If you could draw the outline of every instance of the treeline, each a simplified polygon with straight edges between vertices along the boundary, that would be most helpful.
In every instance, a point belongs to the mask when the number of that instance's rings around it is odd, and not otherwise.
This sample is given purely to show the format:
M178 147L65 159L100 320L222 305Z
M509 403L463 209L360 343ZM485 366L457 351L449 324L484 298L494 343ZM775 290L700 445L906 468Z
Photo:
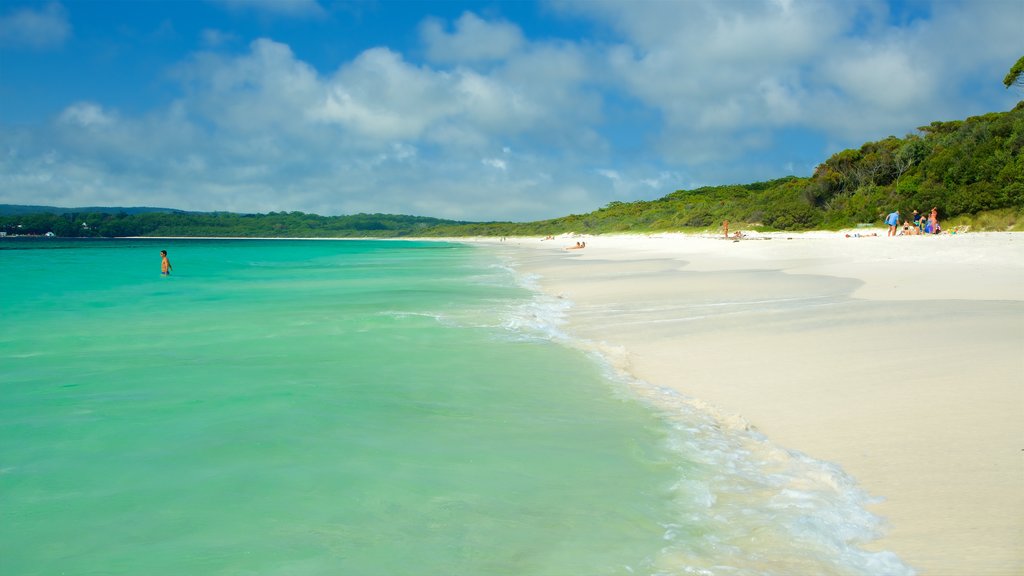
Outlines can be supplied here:
M267 214L206 213L177 212L129 214L125 213L68 212L63 214L41 213L26 215L0 216L0 230L10 235L43 235L50 232L59 237L118 237L141 236L196 237L300 237L315 238L338 237L396 237L422 234L427 230L442 224L459 226L460 222L424 217L377 214L363 214L329 217L299 212L274 212Z
M471 223L412 216L373 214L327 217L298 212L257 214L167 212L163 213L43 213L0 217L0 230L12 234L42 234L49 232L62 237L89 236L373 237L503 235L543 235L569 232L596 233L716 229L725 219L734 226L766 230L838 229L864 223L880 224L884 215L897 208L906 217L915 209L924 212L937 207L941 220L995 213L1007 215L990 226L997 229L1024 225L1024 101L1008 112L992 113L960 121L934 122L903 138L891 137L837 153L817 167L812 177L790 177L752 184L708 187L677 191L655 201L615 202L591 213L525 223L503 222Z

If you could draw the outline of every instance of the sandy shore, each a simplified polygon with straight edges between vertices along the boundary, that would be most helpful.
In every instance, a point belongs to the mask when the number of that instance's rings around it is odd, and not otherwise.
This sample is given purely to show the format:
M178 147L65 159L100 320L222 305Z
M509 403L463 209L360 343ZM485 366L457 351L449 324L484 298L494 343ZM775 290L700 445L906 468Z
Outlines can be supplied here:
M726 420L747 422L778 445L842 466L869 494L885 499L871 509L888 520L889 533L870 548L893 551L922 575L1024 574L1024 237L1011 233L888 238L881 236L850 238L841 233L781 234L750 237L741 241L681 235L563 237L552 240L506 239L521 271L538 275L543 290L572 301L567 330L574 336L622 351L620 362L634 377L706 401ZM584 250L564 250L579 239L588 243Z

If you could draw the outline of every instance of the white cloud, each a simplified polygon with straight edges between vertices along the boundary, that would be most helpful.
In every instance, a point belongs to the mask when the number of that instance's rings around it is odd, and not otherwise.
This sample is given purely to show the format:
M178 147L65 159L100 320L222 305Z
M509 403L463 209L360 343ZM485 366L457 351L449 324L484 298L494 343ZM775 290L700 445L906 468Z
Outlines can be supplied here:
M350 64L344 67L331 79L320 107L310 112L312 118L340 124L364 137L380 140L419 138L432 124L459 112L451 99L450 78L447 74L413 66L404 61L400 55L384 48L374 48L362 53Z
M175 70L173 76L183 82L188 94L186 114L199 114L206 120L228 131L247 134L269 130L292 132L303 129L302 116L321 97L322 91L317 72L309 65L296 59L289 46L264 39L251 42L249 53L236 57L230 57L212 53L199 54Z
M218 29L207 28L201 31L200 38L203 45L211 48L215 48L236 42L240 39L236 34Z
M887 110L908 110L920 102L922 93L929 94L935 91L934 79L927 71L916 66L912 55L899 46L869 44L865 43L852 53L837 56L826 71L831 84L854 101L875 108L881 107Z
M682 185L687 184L686 180L681 174L667 171L663 171L652 177L640 178L639 183L662 194L677 190Z
M454 24L455 31L450 34L445 31L444 21L429 18L420 25L420 36L426 48L428 58L434 62L447 63L458 63L501 60L516 52L525 42L521 31L516 25L506 22L487 22L471 12L465 12Z
M321 18L327 15L326 11L317 0L211 0L233 11L250 11L273 17L301 18Z
M505 160L498 158L485 158L481 160L482 164L486 165L501 171L507 171L508 168L507 163Z
M59 115L59 121L63 123L75 125L86 128L99 127L111 125L114 121L114 116L102 109L102 107L96 104L87 102L79 102L68 107Z
M70 38L72 29L67 12L62 5L56 2L52 2L36 9L30 8L24 8L0 17L0 46L15 47L23 47L33 49L53 49L61 47Z

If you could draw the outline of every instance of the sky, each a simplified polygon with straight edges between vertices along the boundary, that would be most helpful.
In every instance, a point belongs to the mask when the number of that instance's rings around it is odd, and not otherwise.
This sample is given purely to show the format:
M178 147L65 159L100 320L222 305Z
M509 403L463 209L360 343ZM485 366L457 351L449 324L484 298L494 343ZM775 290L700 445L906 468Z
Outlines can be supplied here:
M614 201L652 200L677 190L809 175L833 153L890 136L903 137L928 123L1011 109L1024 95L1020 88L1005 88L1001 80L1024 51L1024 0L904 1L864 0L398 1L275 0L19 1L0 2L0 203L62 206L141 206L249 213L296 211L320 214L393 213L476 221L528 221L589 212Z

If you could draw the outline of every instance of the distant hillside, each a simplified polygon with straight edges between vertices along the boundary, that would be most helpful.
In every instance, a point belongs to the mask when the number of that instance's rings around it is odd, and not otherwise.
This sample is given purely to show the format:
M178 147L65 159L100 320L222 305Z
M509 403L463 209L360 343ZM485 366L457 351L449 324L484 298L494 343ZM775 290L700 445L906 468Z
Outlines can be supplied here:
M139 236L188 237L302 237L311 238L340 237L397 237L423 234L431 228L442 226L456 227L467 223L426 217L379 214L360 214L344 216L327 217L299 212L276 212L267 214L201 213L153 209L149 211L132 214L120 209L105 209L94 212L65 211L61 213L43 212L6 216L0 216L0 230L10 235L41 235L51 232L60 237L116 237Z
M58 214L93 213L114 214L123 213L127 214L158 213L186 213L186 211L166 208L146 207L88 207L66 208L46 206L0 204L0 216L11 216L31 214Z

